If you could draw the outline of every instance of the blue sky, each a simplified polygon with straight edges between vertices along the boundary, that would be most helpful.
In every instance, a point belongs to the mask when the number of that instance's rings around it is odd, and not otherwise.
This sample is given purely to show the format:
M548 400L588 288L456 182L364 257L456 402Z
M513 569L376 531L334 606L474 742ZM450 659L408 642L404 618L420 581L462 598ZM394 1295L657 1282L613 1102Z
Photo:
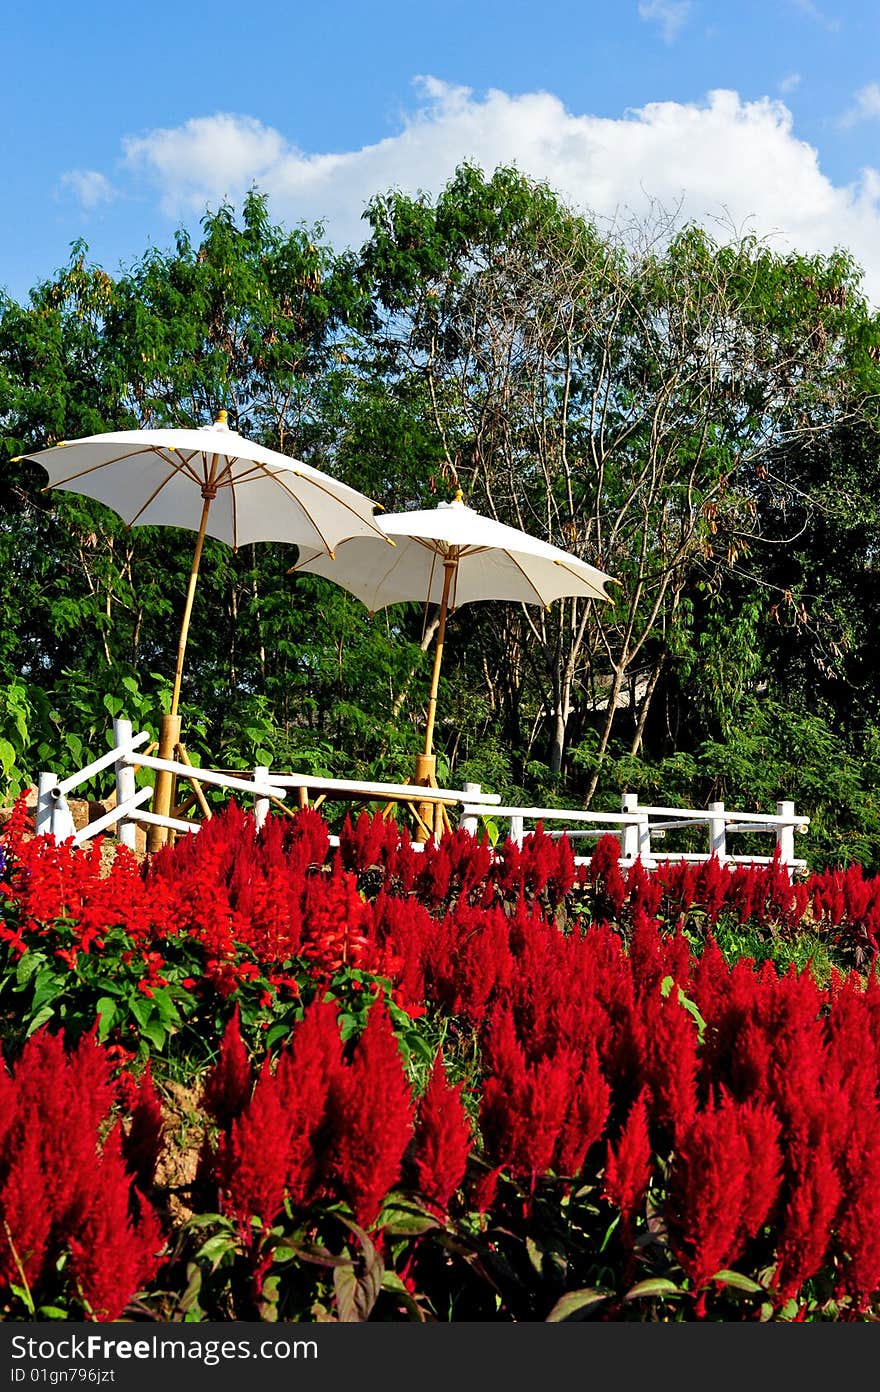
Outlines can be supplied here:
M880 4L875 0L449 0L383 0L193 5L154 0L147 12L94 1L81 7L45 0L38 6L10 5L4 20L6 208L0 229L0 284L17 299L65 262L73 239L85 238L92 258L112 274L153 245L168 246L179 223L195 228L204 209L255 184L269 192L271 214L282 224L323 219L335 245L354 244L365 234L360 215L367 198L392 186L437 192L462 158L483 164L513 163L557 187L572 204L618 225L649 214L650 201L708 223L722 237L732 225L810 252L846 245L866 271L865 293L880 306Z

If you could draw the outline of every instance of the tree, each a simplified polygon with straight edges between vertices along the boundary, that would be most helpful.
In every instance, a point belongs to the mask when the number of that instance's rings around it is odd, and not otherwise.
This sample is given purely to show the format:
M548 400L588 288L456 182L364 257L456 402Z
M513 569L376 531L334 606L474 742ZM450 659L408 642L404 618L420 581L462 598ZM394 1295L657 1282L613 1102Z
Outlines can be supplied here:
M858 291L858 273L848 256L778 255L749 235L720 245L696 225L677 229L662 221L611 236L568 207L549 189L508 168L488 177L464 165L435 201L393 192L373 201L366 212L373 231L362 257L384 315L376 353L393 397L419 386L443 449L443 475L495 515L583 556L622 581L613 606L565 600L538 617L524 609L490 667L494 700L516 722L527 757L539 733L551 775L565 770L567 751L579 748L580 764L591 768L584 795L592 798L620 719L628 721L631 753L640 751L655 692L667 668L679 660L687 632L678 617L702 586L722 595L767 528L761 492L781 451L795 471L800 451L844 425L868 420L877 327Z
M87 262L85 245L75 244L68 268L34 290L27 306L5 299L0 306L0 415L7 458L61 439L126 427L205 424L224 406L236 429L324 468L334 461L350 374L345 339L370 313L350 255L338 256L322 242L321 228L284 230L269 223L264 197L248 195L239 217L226 205L206 215L198 244L181 231L171 251L152 250L115 280ZM21 622L4 633L2 681L26 685L26 694L65 692L66 720L80 739L102 738L111 703L124 687L130 713L159 712L160 692L171 670L194 538L169 528L126 530L114 513L73 494L41 494L44 472L35 466L6 464L0 529L6 597L21 604ZM319 676L329 665L303 659L302 646L316 647L314 622L295 616L297 584L286 574L297 553L293 547L247 547L240 555L209 541L200 583L186 680L191 714L215 752L252 760L280 730L269 714L277 697L281 734L292 709L335 700L333 681ZM58 756L59 721L53 726L32 706L41 760Z

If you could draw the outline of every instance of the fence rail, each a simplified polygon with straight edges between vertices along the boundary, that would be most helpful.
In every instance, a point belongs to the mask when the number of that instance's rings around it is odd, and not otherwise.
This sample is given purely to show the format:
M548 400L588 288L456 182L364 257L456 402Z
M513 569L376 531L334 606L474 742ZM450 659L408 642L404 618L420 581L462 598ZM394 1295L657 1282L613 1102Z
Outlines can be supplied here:
M777 801L775 814L742 812L726 808L724 803L716 800L706 809L688 809L639 804L637 795L623 793L619 814L556 808L495 807L491 809L465 804L462 809L462 824L475 835L488 816L494 823L507 822L509 839L521 845L528 823L542 825L545 832L552 837L566 836L573 844L580 840L616 833L621 844L620 863L629 867L639 858L646 869L665 861L702 862L715 855L722 864L770 864L776 856L791 872L806 869L806 861L795 854L795 832L806 833L810 817L795 814L793 801ZM726 837L740 833L772 833L775 843L772 854L730 854ZM659 848L655 844L670 831L705 828L708 840L704 852ZM575 855L576 863L582 863L590 857Z
M386 804L386 810L398 803L427 803L447 813L458 806L460 827L477 836L482 826L498 839L506 822L506 835L517 844L539 823L551 837L566 836L573 844L612 833L620 842L620 865L629 867L638 860L648 869L663 861L703 862L715 855L722 864L767 864L776 857L793 873L806 868L806 861L795 855L795 833L806 833L810 818L795 814L793 801L777 801L775 814L735 811L716 801L704 810L640 804L636 794L623 793L620 812L502 806L500 797L470 783L459 789L326 778L297 772L275 773L260 765L250 775L197 767L187 761L165 760L141 751L151 741L147 732L134 735L130 721L114 720L114 749L64 780L49 772L40 773L35 833L80 844L99 833L114 829L119 841L134 850L136 825L159 826L181 834L197 832L203 823L178 816L161 816L147 809L153 791L151 786L136 788L136 773L141 770L164 771L191 784L205 819L211 815L201 786L220 787L252 799L256 826L262 826L273 803L283 808L286 796L293 792L300 807L308 805L309 798L357 803L376 801ZM75 828L66 795L112 766L115 772L116 805L85 827ZM726 838L741 833L772 835L775 841L771 855L730 854ZM703 851L658 848L669 832L701 829L707 834ZM576 863L585 863L590 857L575 853Z

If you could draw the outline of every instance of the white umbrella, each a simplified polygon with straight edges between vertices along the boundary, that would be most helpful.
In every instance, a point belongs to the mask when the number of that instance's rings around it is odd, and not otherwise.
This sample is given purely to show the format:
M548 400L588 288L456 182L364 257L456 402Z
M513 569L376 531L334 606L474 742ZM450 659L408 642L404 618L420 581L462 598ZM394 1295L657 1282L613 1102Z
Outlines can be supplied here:
M250 542L290 542L306 548L310 554L330 555L341 540L356 536L369 537L391 550L372 513L376 503L356 490L313 467L248 440L228 428L226 411L220 411L213 425L191 429L150 429L102 433L20 456L40 464L49 474L49 487L64 489L98 500L118 513L129 526L173 526L196 531L197 535L180 633L171 703L160 736L160 757L169 758L179 740L180 724L177 715L185 650L204 540L207 534L235 548ZM164 776L157 777L157 803L165 803Z
M390 514L377 519L384 534L397 544L392 552L368 537L353 538L337 546L333 557L316 552L302 555L293 570L322 575L352 592L373 612L396 602L419 600L439 604L439 617L421 771L430 778L437 695L447 614L466 603L483 600L505 600L545 606L562 596L609 600L605 585L619 582L579 558L525 532L503 524L466 506L459 491L454 499L427 510Z
M154 429L101 433L21 456L40 464L49 475L49 487L66 489L102 502L120 515L128 526L170 525L198 532L181 631L170 714L177 714L184 654L204 539L207 534L235 548L250 542L291 542L306 548L310 554L331 554L340 540L360 534L387 541L373 517L374 502L354 489L315 468L250 441L229 429L223 410L213 425L196 429Z

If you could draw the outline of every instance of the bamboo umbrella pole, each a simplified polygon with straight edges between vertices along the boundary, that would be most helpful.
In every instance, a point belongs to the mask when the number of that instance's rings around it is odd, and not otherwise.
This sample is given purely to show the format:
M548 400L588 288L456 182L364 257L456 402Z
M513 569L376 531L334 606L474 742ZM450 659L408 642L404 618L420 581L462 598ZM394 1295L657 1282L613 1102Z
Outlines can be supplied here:
M169 713L172 717L177 715L185 652L201 558L211 504L216 495L216 487L206 486L202 489L203 497L203 508L196 540L178 646L173 690Z
M432 757L433 736L436 714L438 690L450 590L458 559L449 557L444 560L444 578L430 690L424 746L424 757Z
M216 487L213 482L218 459L214 455L208 482L202 487L203 507L193 557L179 639L172 697L169 712L163 715L160 722L158 757L171 761L180 742L181 723L178 708L186 646L201 558L211 504L216 496ZM153 814L170 817L174 793L174 775L164 769L156 772L152 805ZM152 853L166 844L168 829L160 825L153 825L149 828L147 849Z
M436 759L433 753L433 736L436 714L438 692L450 592L457 565L457 556L447 556L444 560L444 577L433 665L423 752L416 760L415 785L436 787ZM416 805L417 816L416 841L425 842L429 836L428 827L435 827L436 810L433 803L423 802Z

